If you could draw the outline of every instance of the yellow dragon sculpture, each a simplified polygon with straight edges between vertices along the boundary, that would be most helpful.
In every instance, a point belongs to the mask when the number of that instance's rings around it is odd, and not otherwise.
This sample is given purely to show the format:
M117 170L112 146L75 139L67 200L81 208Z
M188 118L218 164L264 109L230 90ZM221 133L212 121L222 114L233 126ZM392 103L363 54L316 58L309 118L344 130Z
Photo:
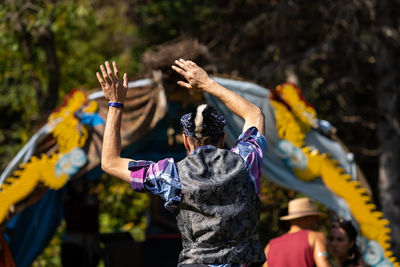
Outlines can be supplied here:
M50 154L42 154L40 157L32 156L28 162L21 164L20 168L14 172L12 176L7 178L6 182L1 185L0 190L0 222L2 222L11 207L21 200L28 196L34 189L38 183L42 183L49 188L55 189L59 189L64 186L70 176L74 174L87 162L86 152L82 149L85 144L88 137L88 131L75 115L77 111L92 113L96 111L99 105L94 101L88 101L86 93L80 90L75 89L69 94L61 107L49 116L48 121L52 129L51 134L55 138L58 145L57 150Z

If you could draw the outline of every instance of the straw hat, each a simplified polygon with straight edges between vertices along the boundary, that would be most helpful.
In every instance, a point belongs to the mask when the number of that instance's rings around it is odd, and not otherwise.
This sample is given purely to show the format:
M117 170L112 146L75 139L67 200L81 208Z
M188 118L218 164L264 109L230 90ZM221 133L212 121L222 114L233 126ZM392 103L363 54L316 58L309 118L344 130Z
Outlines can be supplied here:
M288 215L284 216L281 217L280 220L291 220L302 217L314 215L322 217L326 217L326 214L319 212L317 208L316 204L314 200L310 198L304 197L305 198L300 198L289 201L288 206Z

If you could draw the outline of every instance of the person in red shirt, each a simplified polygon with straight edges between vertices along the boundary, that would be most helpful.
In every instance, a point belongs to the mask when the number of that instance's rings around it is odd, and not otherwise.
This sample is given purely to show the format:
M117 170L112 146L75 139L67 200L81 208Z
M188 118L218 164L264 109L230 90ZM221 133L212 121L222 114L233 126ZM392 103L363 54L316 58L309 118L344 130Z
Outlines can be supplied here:
M262 267L289 267L293 266L300 267L330 267L327 250L327 242L323 233L317 231L320 217L325 217L326 215L318 211L315 201L309 198L299 198L290 201L288 205L288 215L280 218L282 220L289 221L291 225L289 231L285 234L279 237L270 240L265 249L265 254L268 260Z

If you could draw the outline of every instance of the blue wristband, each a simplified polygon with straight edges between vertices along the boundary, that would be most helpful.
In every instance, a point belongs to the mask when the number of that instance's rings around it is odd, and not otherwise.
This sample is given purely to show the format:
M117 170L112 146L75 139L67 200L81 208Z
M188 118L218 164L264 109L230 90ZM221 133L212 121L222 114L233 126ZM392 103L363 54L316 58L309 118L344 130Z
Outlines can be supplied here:
M124 106L124 104L117 102L109 102L109 107L119 107L123 108Z

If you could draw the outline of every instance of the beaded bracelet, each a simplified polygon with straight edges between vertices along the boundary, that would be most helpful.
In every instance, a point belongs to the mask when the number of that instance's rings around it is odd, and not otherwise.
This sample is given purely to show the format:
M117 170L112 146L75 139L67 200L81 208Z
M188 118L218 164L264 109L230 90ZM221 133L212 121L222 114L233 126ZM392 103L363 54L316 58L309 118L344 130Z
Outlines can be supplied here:
M124 104L117 102L109 102L109 107L119 107L123 108L124 106Z

